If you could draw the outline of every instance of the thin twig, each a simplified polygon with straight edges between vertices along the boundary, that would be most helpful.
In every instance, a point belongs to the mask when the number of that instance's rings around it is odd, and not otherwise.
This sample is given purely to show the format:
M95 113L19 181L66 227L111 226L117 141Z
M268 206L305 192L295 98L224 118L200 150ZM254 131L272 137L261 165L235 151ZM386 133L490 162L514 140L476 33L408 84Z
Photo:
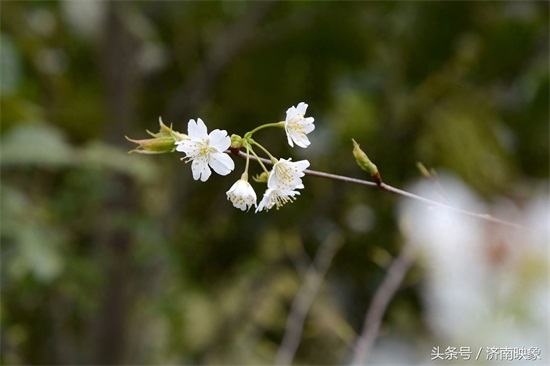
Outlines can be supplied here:
M316 295L333 258L343 241L340 235L333 233L325 239L318 250L313 263L310 266L305 275L301 286L297 294L294 298L286 323L284 336L276 355L275 362L276 365L289 365L291 364L297 349L301 338L303 326L307 314Z
M303 172L308 175L350 183L375 188L398 195L423 202L433 206L437 206L443 208L479 219L492 222L498 224L512 227L524 230L532 231L532 229L526 227L515 223L496 218L488 214L477 213L465 210L436 201L399 189L385 183L379 185L374 182L338 175L307 169ZM272 162L268 159L251 156L252 159L261 161L266 164L272 165ZM246 154L240 151L234 152L227 150L226 153L232 153L242 158L246 158Z
M355 354L351 364L354 365L364 364L366 359L379 332L381 322L385 312L391 300L401 284L404 277L413 262L414 256L414 252L410 244L405 244L399 255L392 261L387 270L387 272L381 284L377 289L370 305L366 313L362 331L355 343Z

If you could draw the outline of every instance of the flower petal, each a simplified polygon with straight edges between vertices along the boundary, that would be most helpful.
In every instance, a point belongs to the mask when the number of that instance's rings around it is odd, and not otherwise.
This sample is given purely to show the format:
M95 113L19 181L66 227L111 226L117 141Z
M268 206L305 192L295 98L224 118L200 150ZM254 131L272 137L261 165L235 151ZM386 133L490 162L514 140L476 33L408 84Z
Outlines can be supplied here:
M307 134L313 131L315 128L314 122L314 118L313 117L309 117L305 119L304 128L304 132Z
M267 211L275 206L277 207L277 209L284 205L285 203L294 201L296 195L300 195L299 191L286 190L274 188L268 188L264 194L263 198L255 211L256 213L263 210Z
M176 150L180 152L185 152L185 147L183 143L187 140L183 140L185 141L181 141L177 142Z
M227 175L233 170L235 166L233 161L227 154L220 152L214 152L210 154L209 165L213 168L215 172L223 176Z
M208 179L211 174L211 171L206 161L201 159L196 159L192 161L191 165L192 169L193 177L196 181L200 179L203 183L204 182Z
M183 152L189 157L191 157L196 156L200 148L199 144L195 141L191 140L185 140L175 148L178 151Z
M304 176L306 174L302 171L306 169L310 166L310 162L307 160L303 160L295 162L294 161L294 165L302 172Z
M286 112L286 120L287 122L293 119L297 113L297 111L295 107L293 106L289 108L288 108Z
M304 103L305 102L300 102L297 106L296 108L297 112L303 115L305 115L306 111L308 107L308 104Z
M227 133L227 131L223 130L216 129L212 131L211 131L208 137L209 137L210 142L210 146L215 148L219 151L222 152L226 150L230 146L231 142L231 140Z
M201 176L201 181L203 182L207 181L211 174L211 170L209 169L207 165L206 166L203 171L202 169Z
M285 128L285 129L287 133L287 138L288 142L291 147L294 147L293 139L291 137L291 132L287 131L289 130Z
M272 192L273 194L274 189L268 188L264 194L264 195L258 206L255 211L255 213L257 213L265 209L266 211L270 209L274 204L274 203L271 198Z
M191 139L201 139L206 140L208 137L207 129L202 119L198 118L196 123L195 120L191 119L188 124L188 134Z
M310 145L310 142L308 138L304 135L300 135L300 134L293 131L288 134L288 137L292 139L296 145L303 148L308 148L306 147Z

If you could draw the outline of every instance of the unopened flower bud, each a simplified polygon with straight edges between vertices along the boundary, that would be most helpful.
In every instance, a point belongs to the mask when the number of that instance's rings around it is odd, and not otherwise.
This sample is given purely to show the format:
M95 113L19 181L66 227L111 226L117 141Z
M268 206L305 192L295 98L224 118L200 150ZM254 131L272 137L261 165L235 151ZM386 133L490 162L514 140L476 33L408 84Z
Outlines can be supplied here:
M175 143L188 138L186 135L173 130L172 126L168 127L163 123L161 118L159 118L159 124L160 128L158 133L153 133L147 130L147 133L154 138L138 140L131 139L125 136L127 140L138 145L136 149L129 151L130 153L134 152L144 154L157 154L173 152L176 148Z
M231 143L230 148L233 149L239 150L242 147L243 143L243 139L239 135L233 134L231 136Z
M188 139L187 135L179 132L172 129L172 123L169 127L164 124L161 118L162 117L159 117L159 121L160 129L158 133L154 134L149 131L147 131L148 133L154 137L172 137L174 140L176 142Z
M377 167L368 157L364 151L363 151L353 138L352 141L354 145L353 154L358 164L362 169L370 174L374 179L379 186L382 182L381 177Z
M136 149L130 150L129 153L154 154L167 153L175 151L175 140L170 137L148 139L144 139L138 140L131 139L125 136L128 141L135 143L138 145Z

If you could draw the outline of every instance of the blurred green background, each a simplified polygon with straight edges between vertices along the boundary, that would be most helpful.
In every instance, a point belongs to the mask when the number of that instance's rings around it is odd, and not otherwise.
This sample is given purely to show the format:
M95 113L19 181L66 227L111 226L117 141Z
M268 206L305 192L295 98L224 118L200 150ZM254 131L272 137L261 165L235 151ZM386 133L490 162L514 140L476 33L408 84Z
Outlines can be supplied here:
M205 183L193 181L189 166L180 161L181 154L151 155L126 154L133 146L123 137L146 138L145 129L157 131L159 116L183 133L190 118L202 117L209 129L220 128L241 135L260 124L283 120L287 108L304 100L316 125L309 149L290 148L282 131L261 131L255 136L277 156L310 160L312 169L366 179L351 155L351 138L355 138L377 164L385 182L401 188L420 176L415 162L457 175L487 203L504 196L517 206L533 198L535 187L548 188L549 160L549 9L548 2L175 2L1 1L1 137L1 144L2 364L270 364L284 334L287 313L306 269L321 244L336 234L343 241L308 317L295 362L311 364L340 364L349 360L355 336L361 330L364 314L391 258L398 253L405 240L396 217L397 197L379 191L311 177L304 178L305 188L296 203L268 213L242 212L232 207L224 195L243 170L245 162L235 158L236 170L227 178L215 174ZM382 329L405 338L430 340L432 336L419 290L426 275L415 266L390 305ZM251 174L262 172L253 163ZM255 184L258 196L264 189Z

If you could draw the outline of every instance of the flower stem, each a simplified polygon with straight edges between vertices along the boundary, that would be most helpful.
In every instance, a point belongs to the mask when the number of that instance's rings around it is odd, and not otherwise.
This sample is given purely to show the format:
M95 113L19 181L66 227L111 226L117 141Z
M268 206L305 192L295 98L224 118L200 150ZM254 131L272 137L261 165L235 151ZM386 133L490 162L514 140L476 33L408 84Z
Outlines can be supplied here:
M248 172L250 157L250 148L251 150L250 144L247 143L246 146L247 154L246 158L245 171Z
M258 156L253 149L250 149L250 150L256 159L262 167L265 173L268 174L269 174L269 172L265 166L262 160L262 158L258 157ZM242 152L239 152L238 155L242 157ZM269 162L266 158L265 160Z
M262 129L270 127L277 127L281 128L284 127L284 121L280 121L282 122L270 123L259 126L248 132L244 135L244 139L249 139L253 134L254 133Z
M278 161L273 155L269 153L269 151L260 144L255 141L256 140L250 139L248 140L253 144L257 146L264 152L268 155L270 159L272 164L274 164Z
M247 142L245 142L246 150L246 157L245 170L241 177L242 180L248 181L248 173L250 157L250 144Z

